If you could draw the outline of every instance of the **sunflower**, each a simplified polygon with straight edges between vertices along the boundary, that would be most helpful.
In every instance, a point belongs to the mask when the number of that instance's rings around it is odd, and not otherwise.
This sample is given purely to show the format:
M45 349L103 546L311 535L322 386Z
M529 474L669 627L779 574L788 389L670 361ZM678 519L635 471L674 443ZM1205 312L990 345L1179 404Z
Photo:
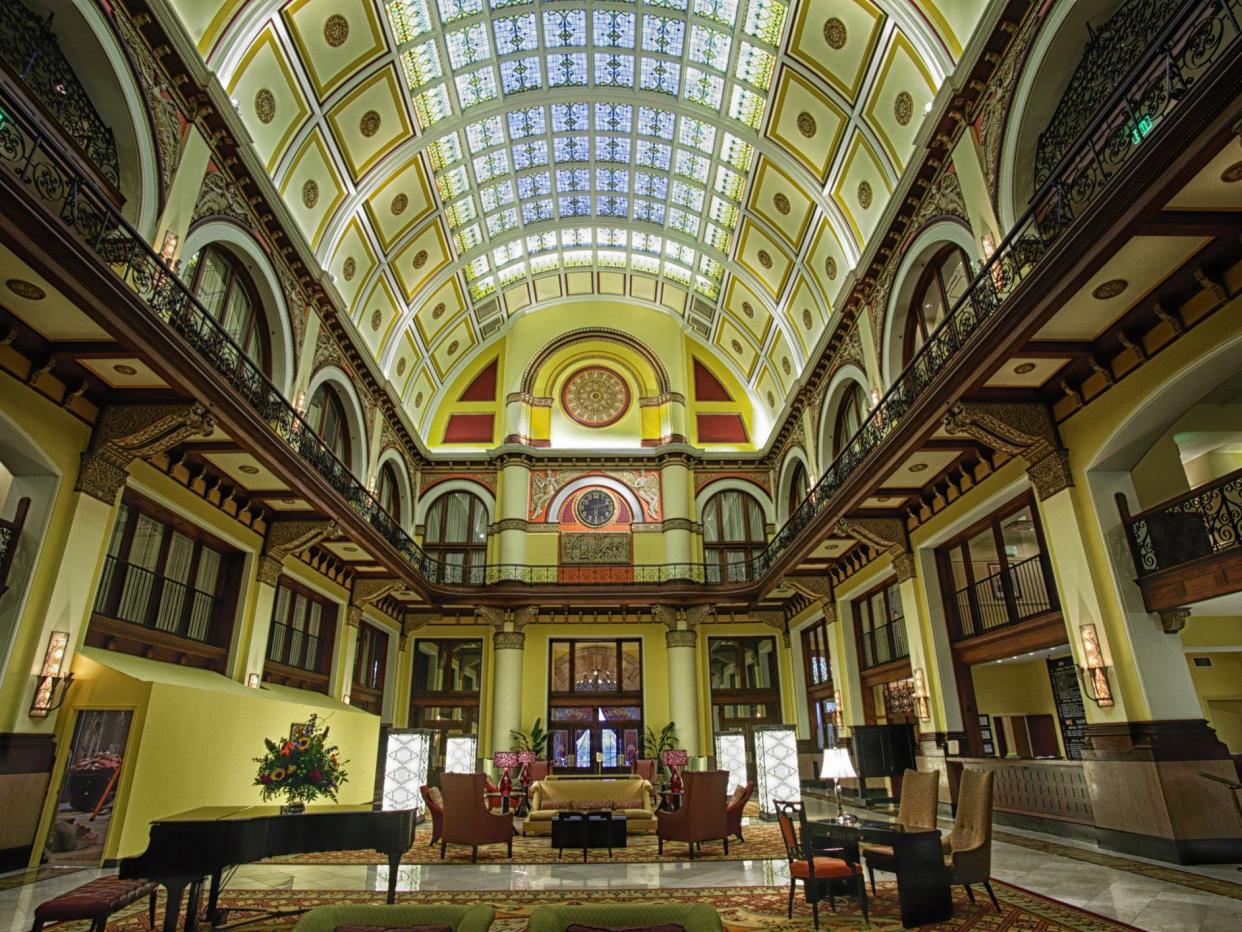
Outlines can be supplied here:
M311 745L311 739L305 735L297 739L297 747L301 750L305 750Z
M271 775L273 782L280 782L285 778L286 774L285 770L281 768L278 768L272 771Z

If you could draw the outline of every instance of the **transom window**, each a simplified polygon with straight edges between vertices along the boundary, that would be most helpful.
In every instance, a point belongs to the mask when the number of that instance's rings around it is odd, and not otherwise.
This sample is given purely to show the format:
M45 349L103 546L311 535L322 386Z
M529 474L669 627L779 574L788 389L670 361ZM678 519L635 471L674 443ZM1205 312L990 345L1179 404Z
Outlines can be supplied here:
M326 383L319 386L312 397L306 413L306 421L343 465L349 465L350 448L347 423L343 404L337 391Z
M626 6L599 2L548 3L519 0L390 0L385 4L421 133L433 139L427 149L458 253L468 257L465 273L475 301L526 277L561 268L600 266L661 276L715 300L740 213L744 189L774 73L787 7L777 0L658 0ZM551 91L561 99L547 106L540 101Z
M929 261L918 282L909 308L903 345L903 365L908 364L915 354L945 317L965 291L970 281L970 263L964 251L958 245L950 244L938 251Z
M441 572L445 574L445 580L459 582L477 579L486 564L486 548L488 517L485 505L477 496L465 491L452 491L436 499L429 508L425 520L424 550L441 564Z
M451 735L472 735L478 732L479 708L482 679L483 641L476 639L417 639L414 644L413 676L410 703L410 727L427 728L433 732L433 759L438 767L443 767L446 747L445 739Z
M743 637L739 638L709 638L708 651L713 723L716 732L741 731L746 737L748 779L755 780L753 729L758 726L778 724L782 721L776 642L772 637Z
M739 490L725 490L714 495L705 503L702 516L705 558L711 581L746 579L748 562L761 554L767 544L764 515L759 502L752 496Z
M624 772L640 754L643 733L641 640L635 639L591 639L587 640L552 640L549 645L548 758L558 770L610 772Z
M387 633L368 623L363 622L358 625L357 648L350 699L350 704L379 715L382 710L389 640Z
M248 274L234 256L218 246L209 245L191 258L185 274L193 292L203 306L218 322L249 358L270 376L270 357L257 294Z

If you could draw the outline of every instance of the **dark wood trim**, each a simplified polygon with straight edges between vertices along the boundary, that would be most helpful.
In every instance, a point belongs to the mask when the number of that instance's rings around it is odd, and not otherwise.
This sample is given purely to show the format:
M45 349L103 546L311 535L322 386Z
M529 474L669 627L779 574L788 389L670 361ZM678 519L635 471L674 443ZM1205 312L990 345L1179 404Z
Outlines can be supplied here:
M912 670L910 658L904 657L885 664L869 668L860 672L860 680L864 688L869 690L875 686L890 682L900 681L912 677Z
M196 666L224 674L228 651L225 647L219 647L95 613L91 617L86 636L87 645L181 665Z
M1203 237L1208 236L1235 236L1242 231L1242 211L1216 210L1187 210L1163 209L1147 220L1143 228L1143 235Z
M284 664L268 659L264 664L262 680L274 684L311 691L327 695L330 690L329 675Z
M1068 636L1061 611L1053 610L1018 623L992 629L976 636L958 641L953 644L953 654L968 666L1011 657L1028 652L1068 644Z
M1096 842L1100 847L1133 855L1186 865L1195 864L1228 864L1242 861L1242 838L1173 839L1096 827Z
M1146 610L1153 613L1187 606L1193 603L1242 591L1242 548L1236 548L1219 554L1214 554L1136 578L1142 592Z
M56 749L54 736L50 734L34 733L0 733L0 775L38 773L50 773L54 765Z
M1229 750L1205 720L1158 720L1092 724L1086 725L1082 759L1100 761L1186 761L1231 760Z

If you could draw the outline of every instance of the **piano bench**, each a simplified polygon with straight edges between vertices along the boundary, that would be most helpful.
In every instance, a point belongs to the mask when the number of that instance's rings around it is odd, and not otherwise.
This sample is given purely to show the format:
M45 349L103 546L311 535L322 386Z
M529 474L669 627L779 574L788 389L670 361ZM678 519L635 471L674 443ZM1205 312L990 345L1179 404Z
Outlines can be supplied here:
M158 884L143 880L127 880L111 876L102 877L41 903L36 909L32 932L39 932L47 924L78 920L92 920L91 932L105 932L109 916L145 897L149 897L149 917L151 928L155 928L156 895Z

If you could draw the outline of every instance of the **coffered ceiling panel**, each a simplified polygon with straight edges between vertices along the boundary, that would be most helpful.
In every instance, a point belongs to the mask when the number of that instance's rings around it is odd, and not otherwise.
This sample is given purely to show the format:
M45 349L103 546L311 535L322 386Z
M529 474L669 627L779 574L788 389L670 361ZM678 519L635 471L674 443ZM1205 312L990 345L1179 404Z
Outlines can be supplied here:
M768 160L762 158L758 164L749 204L750 209L760 216L779 232L793 249L798 249L814 214L814 205L811 199L789 174L785 173Z
M283 9L284 18L312 85L321 100L361 68L387 51L387 45L373 0L295 0Z
M730 285L729 292L725 300L725 307L735 320L747 330L756 344L762 345L765 341L772 322L766 301L739 279L734 277Z
M818 88L807 78L790 69L782 71L767 135L809 169L820 184L827 179L829 170L835 158L848 122L848 113L823 90Z
M414 158L394 171L366 200L367 213L383 247L388 250L406 232L423 220L436 206L421 158Z
M893 163L903 168L911 153L921 122L917 119L931 103L936 93L936 87L930 72L918 56L908 38L900 33L895 33L882 58L875 83L869 97L866 110L869 125L873 126Z
M843 168L833 191L833 197L847 217L860 243L866 243L879 222L891 191L891 183L874 149L861 133L856 133L851 140Z
M246 52L227 89L253 141L256 152L270 172L310 113L310 108L294 74L294 68L281 48L274 26L264 30Z
M334 165L327 140L318 128L305 141L293 157L281 184L281 192L298 226L313 248L318 246L324 231L335 209L346 197L345 183Z
M871 60L884 18L882 11L867 0L842 0L831 4L812 2L799 4L789 44L790 53L803 64L815 71L852 102L856 99Z
M355 181L362 176L389 152L412 134L412 128L401 93L395 69L387 66L350 91L328 114L328 119Z
M349 307L355 306L359 290L369 282L377 264L375 254L367 240L361 220L356 215L350 221L328 266L338 291Z

